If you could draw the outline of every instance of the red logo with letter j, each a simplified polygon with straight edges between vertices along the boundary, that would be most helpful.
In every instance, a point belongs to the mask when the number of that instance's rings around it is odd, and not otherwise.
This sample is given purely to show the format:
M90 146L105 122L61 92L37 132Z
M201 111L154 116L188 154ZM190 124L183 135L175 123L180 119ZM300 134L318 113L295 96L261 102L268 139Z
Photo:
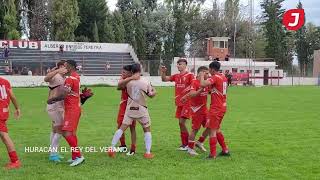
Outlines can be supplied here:
M305 16L304 9L291 9L287 11L286 11L283 16L283 22L282 22L285 27L289 30L296 31L298 30L304 25L305 21Z

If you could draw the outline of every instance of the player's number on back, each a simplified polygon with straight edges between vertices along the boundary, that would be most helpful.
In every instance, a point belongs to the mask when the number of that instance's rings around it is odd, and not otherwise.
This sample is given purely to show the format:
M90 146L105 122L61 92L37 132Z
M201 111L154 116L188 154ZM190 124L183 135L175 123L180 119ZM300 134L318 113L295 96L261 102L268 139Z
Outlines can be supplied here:
M227 91L227 82L223 82L223 95L226 95Z
M7 99L7 94L6 89L4 85L1 85L0 88L1 99Z

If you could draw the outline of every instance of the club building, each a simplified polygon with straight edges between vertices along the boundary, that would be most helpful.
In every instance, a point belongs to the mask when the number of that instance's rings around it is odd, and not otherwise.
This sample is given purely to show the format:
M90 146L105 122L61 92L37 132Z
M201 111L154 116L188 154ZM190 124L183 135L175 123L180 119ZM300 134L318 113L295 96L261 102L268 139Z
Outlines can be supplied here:
M188 58L188 67L190 71L194 72L198 67L203 66L208 66L213 59L219 59L221 65L221 69L223 73L231 73L232 75L233 84L242 85L250 84L258 86L267 85L277 85L279 82L285 75L281 69L277 69L276 63L271 59L259 59L237 58L229 58L228 37L212 37L207 39L207 57L200 57ZM171 69L172 74L177 73L178 71L176 65L179 57L175 57Z

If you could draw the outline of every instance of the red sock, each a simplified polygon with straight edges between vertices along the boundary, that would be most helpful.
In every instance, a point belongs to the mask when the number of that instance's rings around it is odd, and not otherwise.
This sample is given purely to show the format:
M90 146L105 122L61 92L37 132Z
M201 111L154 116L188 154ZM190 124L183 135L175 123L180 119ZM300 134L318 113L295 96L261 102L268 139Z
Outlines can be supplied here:
M210 156L215 157L216 157L216 151L217 137L210 137L209 141L210 147Z
M194 149L195 143L195 141L190 141L189 139L188 146L189 148Z
M200 136L198 140L201 144L202 143L205 141L205 137L204 136Z
M8 152L8 154L12 163L16 162L17 160L18 162L18 157L16 151L10 151L12 152Z
M226 144L225 143L223 134L220 132L216 134L217 136L218 143L219 143L222 149L222 151L226 153L227 151L228 153L228 149Z
M122 146L126 146L125 139L125 134L123 133L120 139L120 145Z
M66 137L65 138L71 148L76 148L77 146L77 136L73 135L70 135ZM81 154L79 150L77 150L73 149L72 154L72 158L73 160L77 158L75 157L81 157Z
M130 151L134 151L134 153L136 149L136 145L135 144L131 144L131 146Z
M181 140L183 146L187 146L188 144L188 139L189 135L187 131L185 132L180 132Z

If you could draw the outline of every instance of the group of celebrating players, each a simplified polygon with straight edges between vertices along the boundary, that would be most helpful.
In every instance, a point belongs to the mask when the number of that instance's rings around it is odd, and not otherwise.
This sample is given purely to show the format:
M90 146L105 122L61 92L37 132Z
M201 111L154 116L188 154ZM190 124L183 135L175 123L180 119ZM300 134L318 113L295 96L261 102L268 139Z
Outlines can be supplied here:
M203 145L204 141L209 135L210 153L208 158L213 159L217 158L216 147L217 142L222 147L222 151L219 155L226 156L230 155L229 151L220 128L226 109L227 78L220 72L220 63L216 61L211 62L209 67L202 66L198 68L196 77L191 73L187 71L187 60L181 57L176 64L180 73L170 76L166 76L166 67L162 66L160 69L162 81L166 82L170 81L175 83L175 93L176 117L179 121L181 145L177 150L186 151L193 156L198 154L195 150L195 145L202 151L206 151ZM90 89L80 90L80 78L76 71L77 63L72 60L62 60L57 63L57 67L50 71L43 80L49 83L49 96L47 102L47 111L52 123L52 130L50 136L50 151L49 160L55 162L61 162L62 158L58 153L59 141L63 136L71 148L72 159L68 160L71 166L76 166L83 163L85 159L81 154L78 144L78 139L76 133L81 114L81 107L93 94ZM156 91L148 81L141 76L141 65L137 64L127 65L123 67L121 78L118 83L117 89L122 91L120 104L117 121L117 130L114 135L111 142L111 147L107 153L110 157L114 158L116 154L115 147L120 140L120 147L126 147L125 136L124 132L129 126L131 134L131 146L127 155L130 156L134 155L136 150L136 130L135 132L136 120L140 123L144 132L145 150L144 157L151 160L154 156L151 152L152 141L151 130L151 122L146 101L147 97L153 98L156 94ZM6 80L0 77L0 136L7 148L10 161L5 167L8 169L20 168L21 164L19 160L13 143L8 134L6 122L9 116L9 105L11 100L16 110L15 114L15 118L20 118L20 109L17 101L12 91L10 83ZM189 134L186 122L190 117L192 121L192 132ZM205 129L196 142L195 140L196 135L202 125ZM211 103L209 111L207 107L207 95L211 93Z
M162 66L160 69L162 81L166 82L170 81L175 83L175 93L176 117L179 121L181 145L177 150L186 151L193 156L198 155L194 148L196 146L202 151L206 151L203 144L208 135L209 136L210 152L208 158L213 159L217 158L216 146L218 142L223 150L218 155L225 156L231 156L224 139L224 135L220 129L221 124L227 108L226 99L228 83L224 74L220 73L220 63L214 60L208 67L202 66L198 68L196 79L192 73L187 71L187 60L181 57L177 62L177 67L180 73L170 76L166 76L166 67ZM146 95L150 97L154 97L156 93L154 88L145 80L141 80L140 68L139 64L123 66L122 77L118 84L118 89L122 90L120 107L117 120L118 128L112 140L111 146L113 149L120 139L120 147L126 147L124 132L129 126L131 133L131 145L130 150L126 155L135 155L136 143L135 120L139 121L142 126L145 133L145 140L146 152L143 157L150 159L155 156L150 152L152 141L150 127L151 122L146 104ZM186 125L186 121L191 118L192 122L192 130L190 134ZM196 142L195 140L196 135L202 125L205 129ZM211 93L211 103L209 111L207 107L207 95ZM108 151L109 157L115 157L115 151Z

